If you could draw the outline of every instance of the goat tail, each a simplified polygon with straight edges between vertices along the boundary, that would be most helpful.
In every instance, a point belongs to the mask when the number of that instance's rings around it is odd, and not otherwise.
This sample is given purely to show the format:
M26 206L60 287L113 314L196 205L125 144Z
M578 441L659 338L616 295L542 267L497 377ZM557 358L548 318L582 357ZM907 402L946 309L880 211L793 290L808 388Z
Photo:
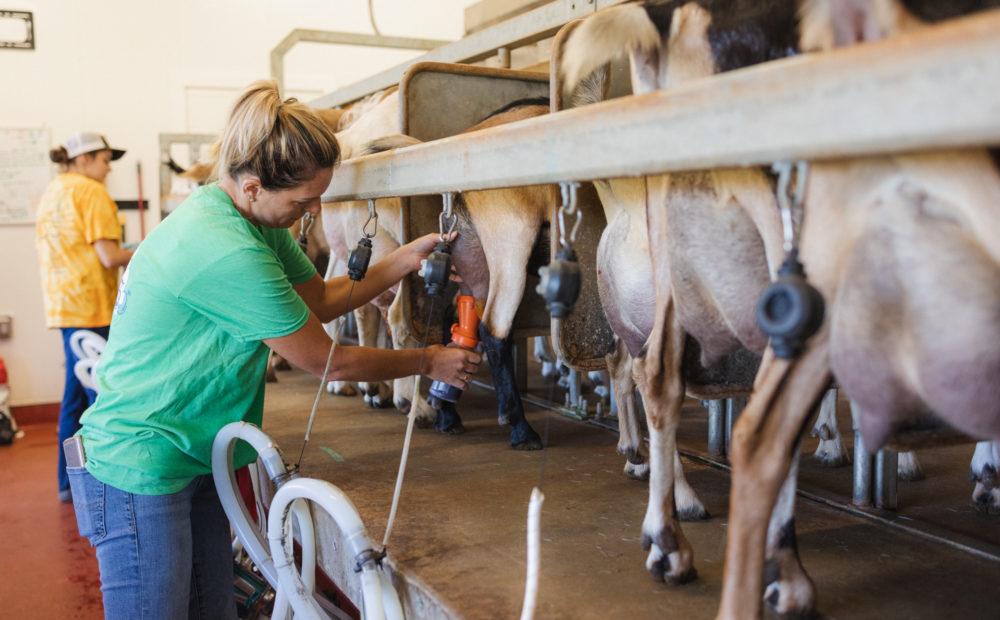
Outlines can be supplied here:
M561 52L560 67L560 80L564 96L570 95L583 80L600 67L633 50L652 51L660 45L661 37L660 32L641 3L628 3L611 7L598 12L585 20L569 34Z
M388 151L421 143L421 140L402 134L390 134L367 142L363 144L357 153L352 154L352 157L358 157Z

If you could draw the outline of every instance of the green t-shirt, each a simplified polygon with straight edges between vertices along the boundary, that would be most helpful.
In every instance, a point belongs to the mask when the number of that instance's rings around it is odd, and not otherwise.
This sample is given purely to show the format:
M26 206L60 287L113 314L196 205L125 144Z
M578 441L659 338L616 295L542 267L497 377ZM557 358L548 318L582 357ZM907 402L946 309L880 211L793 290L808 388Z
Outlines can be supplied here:
M168 494L184 489L195 476L211 472L211 448L216 433L227 423L243 420L259 425L262 419L267 349L261 340L287 335L304 326L310 310L291 286L311 279L317 272L287 230L255 226L240 215L224 192L215 184L199 188L143 241L123 275L112 318L109 341L98 365L98 398L81 419L88 471L102 482L136 494ZM237 468L255 460L254 450L241 442L235 457Z

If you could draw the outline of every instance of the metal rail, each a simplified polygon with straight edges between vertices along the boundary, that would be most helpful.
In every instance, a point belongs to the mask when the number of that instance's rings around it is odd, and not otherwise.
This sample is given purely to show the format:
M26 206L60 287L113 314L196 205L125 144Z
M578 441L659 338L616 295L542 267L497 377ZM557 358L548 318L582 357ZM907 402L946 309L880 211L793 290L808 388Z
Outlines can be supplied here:
M888 510L855 506L826 491L813 488L805 488L800 482L796 492L799 497L862 518L903 533L937 543L985 560L1000 563L1000 546L924 521L913 519ZM519 396L526 403L571 419L584 422L615 433L619 432L616 425L593 419L582 419L565 413L565 409L555 402L525 393ZM678 451L683 457L722 471L729 473L732 467L725 461L697 451L678 446ZM494 385L480 380L472 380L471 385L495 391ZM642 439L648 443L648 436Z
M494 26L467 36L460 40L322 96L310 102L311 106L320 108L335 107L350 103L370 94L399 83L406 70L415 63L427 61L461 63L473 63L497 54L499 50L509 50L539 41L554 35L567 22L584 17L601 8L619 3L624 0L557 0Z
M671 171L768 164L781 160L814 160L905 151L1000 144L1000 36L1000 9L922 29L885 41L771 62L693 82L673 89L619 99L344 162L336 172L323 200L327 202L641 175Z

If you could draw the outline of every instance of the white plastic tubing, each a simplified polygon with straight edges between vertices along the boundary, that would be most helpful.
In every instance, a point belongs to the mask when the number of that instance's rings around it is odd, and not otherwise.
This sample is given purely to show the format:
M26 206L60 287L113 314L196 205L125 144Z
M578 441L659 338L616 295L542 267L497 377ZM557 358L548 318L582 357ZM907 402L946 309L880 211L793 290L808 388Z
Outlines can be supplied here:
M284 618L289 604L297 617L317 620L329 618L313 596L316 540L308 500L322 507L335 521L343 533L348 547L360 565L363 602L362 616L367 620L402 620L403 614L397 594L388 577L378 564L378 558L356 509L343 492L328 482L312 479L297 478L288 468L273 440L256 426L241 421L224 426L215 437L212 456L213 475L220 499L236 535L263 575L276 591L273 618ZM245 441L255 448L270 478L279 488L273 499L267 522L267 542L253 522L239 494L232 464L233 454L237 440ZM300 530L304 581L296 569L292 555L290 514L295 514Z

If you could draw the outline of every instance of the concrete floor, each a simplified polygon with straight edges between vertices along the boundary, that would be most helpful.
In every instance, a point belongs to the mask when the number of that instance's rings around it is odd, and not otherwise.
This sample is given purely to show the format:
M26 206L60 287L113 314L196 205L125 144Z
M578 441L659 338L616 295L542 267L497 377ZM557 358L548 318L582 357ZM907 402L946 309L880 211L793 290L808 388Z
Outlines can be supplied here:
M669 587L655 581L646 571L639 540L647 487L622 475L623 458L615 454L615 433L528 405L528 420L539 433L549 435L545 452L518 452L508 448L508 431L496 424L494 394L473 386L459 402L467 433L449 437L430 430L415 430L399 511L388 548L391 561L410 585L409 604L417 618L516 618L520 612L525 577L525 522L530 493L541 477L546 498L541 518L542 550L537 618L713 618L720 594L728 505L728 473L685 457L687 477L713 516L708 521L684 524L684 532L694 547L699 579L685 586ZM801 557L819 589L819 610L830 618L999 618L1000 563L801 497L796 516ZM330 480L346 492L357 506L376 545L381 540L388 517L406 422L394 409L370 410L359 397L324 396L302 465L303 475ZM971 486L965 479L971 445L921 453L928 480L900 485L900 513L875 513L887 520L949 534L1000 557L1000 519L978 514L970 504ZM279 383L268 386L264 429L277 440L287 458L296 459L318 382L300 371L279 373ZM806 457L802 464L801 487L830 501L850 501L851 469L827 470ZM683 413L681 445L693 453L705 452L706 428L704 410L693 400ZM538 377L530 380L534 395L561 402L562 390L548 390Z
M638 537L646 499L646 485L624 478L613 432L529 406L527 417L540 434L548 426L548 451L528 453L509 450L507 430L496 425L493 393L475 386L460 401L467 429L465 436L446 436L420 429L415 432L399 513L389 545L390 560L409 584L410 618L516 618L520 612L525 568L525 520L530 493L543 472L546 499L542 515L542 567L537 618L713 618L720 593L727 511L728 475L722 470L685 457L688 478L713 516L709 521L683 524L695 551L699 580L677 588L655 582L646 571ZM820 611L831 618L961 618L965 620L999 618L1000 563L801 497L797 517L801 555L818 587ZM56 424L23 422L24 437L0 449L0 599L3 618L103 618L96 561L88 543L77 535L72 506L57 502L55 476ZM375 543L381 541L389 511L406 421L392 409L370 410L359 398L323 396L312 439L303 462L303 473L336 482L359 508ZM913 529L941 534L1000 558L1000 518L978 514L970 503L971 485L965 479L972 446L958 446L920 452L927 480L899 483L900 512L871 514ZM290 371L268 386L265 425L289 459L297 458L318 381L302 372ZM849 468L827 470L808 457L802 461L800 487L825 501L849 503L852 482ZM704 410L693 401L684 411L680 432L682 446L694 455L705 453L707 426ZM549 390L536 375L529 375L534 397L562 401L562 389Z
M48 619L96 620L104 617L97 560L87 540L79 536L72 504L61 504L57 497L56 463L57 423L28 423L22 422L23 437L17 439L10 445L0 446L0 583L0 617L13 620Z

